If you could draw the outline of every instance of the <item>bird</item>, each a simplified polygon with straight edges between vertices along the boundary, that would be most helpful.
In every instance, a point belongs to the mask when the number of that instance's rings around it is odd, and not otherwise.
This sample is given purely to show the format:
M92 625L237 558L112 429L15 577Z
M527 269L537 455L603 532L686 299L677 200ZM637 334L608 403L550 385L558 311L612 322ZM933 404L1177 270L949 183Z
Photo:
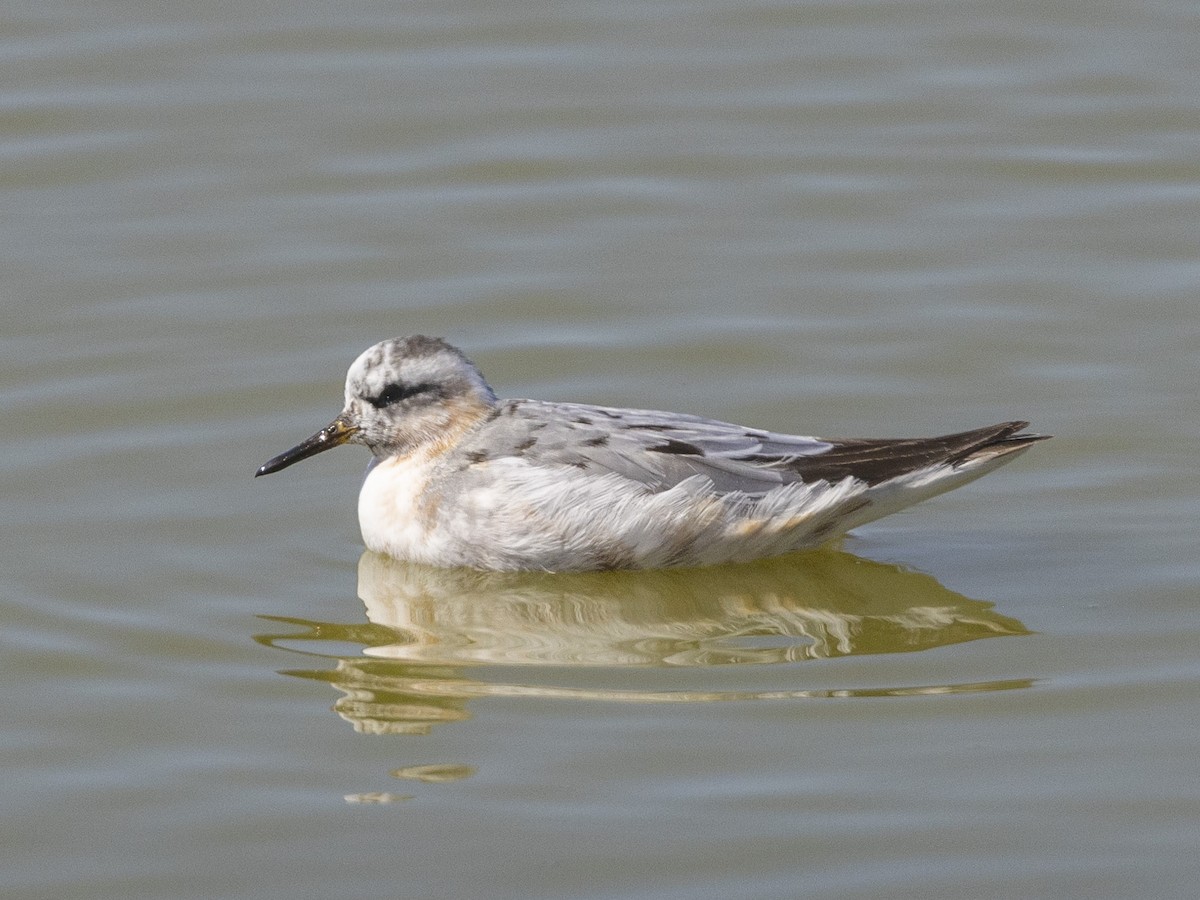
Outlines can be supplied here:
M362 444L373 454L358 499L358 517L365 547L396 559L429 565L504 571L574 571L707 566L770 557L825 544L854 528L971 481L1008 462L1048 435L1024 432L1029 422L1015 421L937 437L889 439L829 439L772 432L683 413L498 397L476 366L463 352L441 338L416 335L381 341L363 352L347 370L342 411L327 427L258 468L255 477L270 474L345 443Z

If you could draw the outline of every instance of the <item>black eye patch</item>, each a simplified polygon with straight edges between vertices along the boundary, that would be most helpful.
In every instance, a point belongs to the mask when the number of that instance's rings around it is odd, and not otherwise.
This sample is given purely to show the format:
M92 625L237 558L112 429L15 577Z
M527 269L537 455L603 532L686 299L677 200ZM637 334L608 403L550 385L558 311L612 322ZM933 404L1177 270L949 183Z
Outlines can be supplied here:
M413 396L433 390L436 386L429 383L421 383L409 385L394 383L386 386L382 392L376 397L370 397L364 398L375 408L380 410Z

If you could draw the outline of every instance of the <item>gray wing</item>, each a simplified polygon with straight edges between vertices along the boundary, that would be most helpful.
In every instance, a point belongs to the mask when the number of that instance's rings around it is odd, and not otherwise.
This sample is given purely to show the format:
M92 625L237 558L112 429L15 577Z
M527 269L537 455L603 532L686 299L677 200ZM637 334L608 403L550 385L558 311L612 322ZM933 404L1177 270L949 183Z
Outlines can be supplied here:
M809 455L829 451L831 444L811 437L780 434L685 414L650 410L620 409L572 404L538 404L543 409L526 411L544 415L546 405L563 415L555 420L566 425L553 430L561 462L583 468L615 472L654 487L667 487L698 473L712 480L717 490L759 493L799 479L786 465Z
M1015 448L1042 438L1017 434L1028 422L1010 422L981 429L931 438L826 440L813 437L781 434L678 413L527 400L502 401L486 424L460 447L467 465L501 457L519 457L537 465L569 466L599 473L615 473L659 491L697 474L710 478L718 491L760 494L785 483L835 482L851 477L871 485L935 465L953 465L981 452Z

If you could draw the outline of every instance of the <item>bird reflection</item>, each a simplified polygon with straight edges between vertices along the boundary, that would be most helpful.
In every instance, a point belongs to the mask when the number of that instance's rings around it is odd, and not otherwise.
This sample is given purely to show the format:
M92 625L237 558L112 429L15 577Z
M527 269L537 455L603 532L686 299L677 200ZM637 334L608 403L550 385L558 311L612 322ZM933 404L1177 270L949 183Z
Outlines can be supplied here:
M333 624L270 616L298 630L258 637L263 644L336 660L333 669L289 671L290 675L329 682L343 694L335 711L362 733L426 733L435 725L469 719L468 702L483 697L514 696L618 702L693 702L832 697L893 696L1011 689L1029 686L1029 679L944 684L805 689L794 685L803 678L793 668L766 690L712 690L693 676L681 690L644 686L657 680L649 674L620 680L641 687L620 689L601 686L605 671L629 667L690 669L753 664L803 663L847 656L908 653L985 638L1029 634L1019 621L996 613L991 605L948 590L930 576L830 548L753 563L702 569L564 574L504 573L426 567L367 552L360 558L358 590L370 624ZM435 775L447 780L470 774L452 767Z

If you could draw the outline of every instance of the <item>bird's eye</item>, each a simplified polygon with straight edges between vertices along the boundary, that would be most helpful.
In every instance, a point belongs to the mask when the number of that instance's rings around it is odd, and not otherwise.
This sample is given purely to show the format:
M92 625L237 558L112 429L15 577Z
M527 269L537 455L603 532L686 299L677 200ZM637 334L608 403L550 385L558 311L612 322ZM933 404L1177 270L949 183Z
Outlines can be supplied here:
M386 386L382 392L376 397L365 398L375 409L382 409L418 394L431 390L435 385L424 383L412 385L406 385L398 383L394 383Z

